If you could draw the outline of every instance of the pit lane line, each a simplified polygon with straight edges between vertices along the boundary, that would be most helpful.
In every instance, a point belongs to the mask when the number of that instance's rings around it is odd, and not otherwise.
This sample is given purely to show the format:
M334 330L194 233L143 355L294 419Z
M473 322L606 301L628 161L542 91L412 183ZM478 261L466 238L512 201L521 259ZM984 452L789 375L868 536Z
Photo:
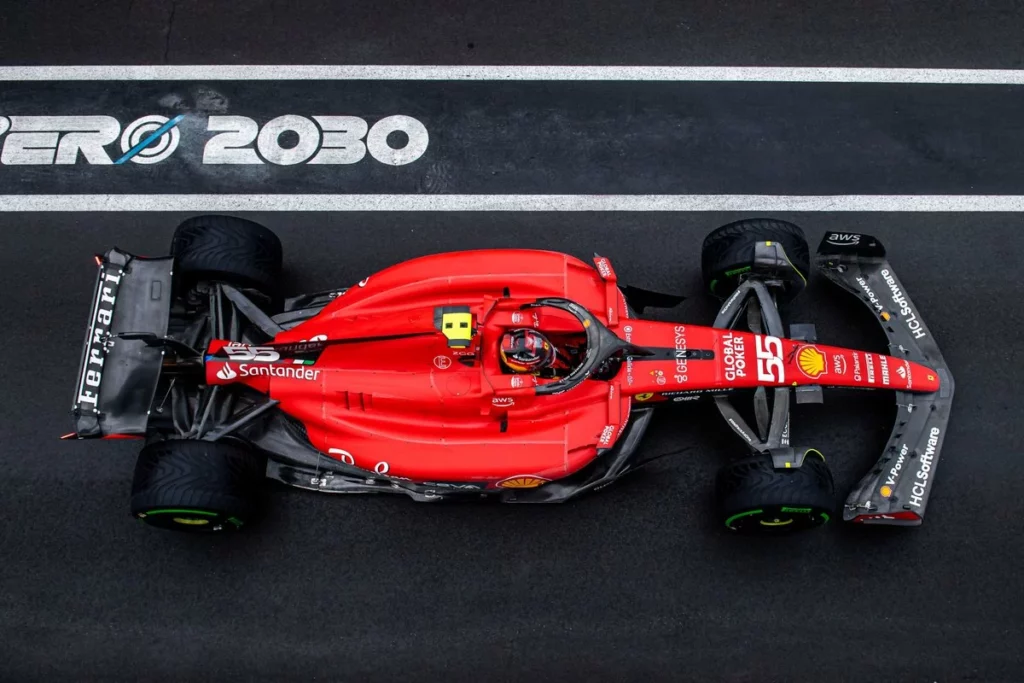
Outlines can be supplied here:
M26 195L0 195L0 212L55 212L252 211L304 212L323 211L515 212L526 211L581 212L642 212L701 211L769 212L773 211L818 212L1024 212L1024 195L842 195L820 196L794 195L595 195L372 194L30 194Z
M0 212L43 211L527 211L777 211L896 212L1024 212L1024 195L595 195L355 195L321 194L260 195L246 194L183 194L113 195L83 194L79 195L0 195ZM673 81L871 83L987 85L1024 85L1024 70L803 67L508 66L310 65L152 65L138 66L0 67L0 81L185 80L454 80Z
M687 66L498 66L414 65L99 65L95 66L38 66L0 67L0 81L83 81L106 80L138 81L191 80L365 80L541 81L661 81L754 82L877 83L986 85L1024 85L1024 70L912 68Z

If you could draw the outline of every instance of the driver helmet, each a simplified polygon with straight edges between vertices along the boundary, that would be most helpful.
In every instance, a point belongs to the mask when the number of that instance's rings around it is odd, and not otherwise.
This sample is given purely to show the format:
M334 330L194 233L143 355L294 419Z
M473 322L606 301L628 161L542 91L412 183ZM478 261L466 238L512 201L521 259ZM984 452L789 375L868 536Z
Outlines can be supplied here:
M500 350L501 363L514 372L521 373L535 373L551 366L555 359L555 349L546 337L538 331L530 328L519 328L506 331L501 339Z

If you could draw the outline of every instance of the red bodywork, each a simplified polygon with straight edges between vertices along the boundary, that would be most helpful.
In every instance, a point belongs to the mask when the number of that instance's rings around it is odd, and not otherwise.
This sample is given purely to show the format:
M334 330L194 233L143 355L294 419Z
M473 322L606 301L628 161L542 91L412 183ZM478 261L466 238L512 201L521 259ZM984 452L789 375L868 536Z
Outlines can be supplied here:
M608 259L596 258L594 266L566 254L528 250L488 250L435 255L401 263L363 280L307 321L276 336L274 344L326 339L329 343L311 366L290 359L261 363L258 351L250 362L207 360L206 378L209 385L242 382L280 401L279 408L303 423L314 448L374 473L421 482L476 482L490 487L533 486L574 473L616 442L628 421L633 402L654 402L701 391L722 391L759 386L821 385L935 392L940 384L936 373L925 366L888 356L716 328L631 319ZM609 380L588 379L565 393L536 396L535 386L556 380L502 372L497 346L505 329L530 326L558 339L584 334L580 321L563 310L545 307L522 310L522 306L550 296L580 303L620 338L640 347L666 350L658 360L625 360ZM467 306L475 332L466 348L454 348L438 324L443 310ZM213 354L231 342L215 339L207 351ZM702 359L692 357L694 350L711 351ZM346 338L365 341L330 344Z

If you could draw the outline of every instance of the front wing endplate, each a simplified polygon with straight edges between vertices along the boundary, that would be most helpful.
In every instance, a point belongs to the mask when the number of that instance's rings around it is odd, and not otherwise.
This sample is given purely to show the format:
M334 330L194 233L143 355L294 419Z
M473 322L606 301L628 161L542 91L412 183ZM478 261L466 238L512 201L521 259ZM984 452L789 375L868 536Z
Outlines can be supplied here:
M881 458L848 495L844 508L844 520L865 523L914 526L921 524L931 492L950 413L954 389L954 381L933 337L886 259L885 249L876 238L865 234L829 233L823 238L816 256L817 268L829 279L857 297L869 307L882 327L888 339L890 355L923 364L936 372L940 381L940 391L926 394L896 391L897 411L896 423ZM910 366L897 366L896 372L910 372Z

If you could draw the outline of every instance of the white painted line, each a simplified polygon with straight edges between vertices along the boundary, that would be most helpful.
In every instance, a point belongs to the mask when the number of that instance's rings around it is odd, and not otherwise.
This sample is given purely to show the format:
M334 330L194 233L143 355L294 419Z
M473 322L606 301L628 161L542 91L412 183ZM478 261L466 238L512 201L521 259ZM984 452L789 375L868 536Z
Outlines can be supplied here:
M86 81L103 80L126 81L304 80L527 81L654 81L876 83L986 85L1024 85L1024 70L808 67L658 66L498 66L332 65L153 65L149 66L40 66L0 67L0 81Z
M610 211L633 212L699 211L760 212L1024 212L1024 195L846 195L824 196L788 195L534 195L310 194L275 195L257 194L152 194L142 195L112 194L66 194L62 195L0 195L0 212L174 211L178 212L213 211L283 211L298 212L321 211L452 211L511 212L528 211L605 212Z

